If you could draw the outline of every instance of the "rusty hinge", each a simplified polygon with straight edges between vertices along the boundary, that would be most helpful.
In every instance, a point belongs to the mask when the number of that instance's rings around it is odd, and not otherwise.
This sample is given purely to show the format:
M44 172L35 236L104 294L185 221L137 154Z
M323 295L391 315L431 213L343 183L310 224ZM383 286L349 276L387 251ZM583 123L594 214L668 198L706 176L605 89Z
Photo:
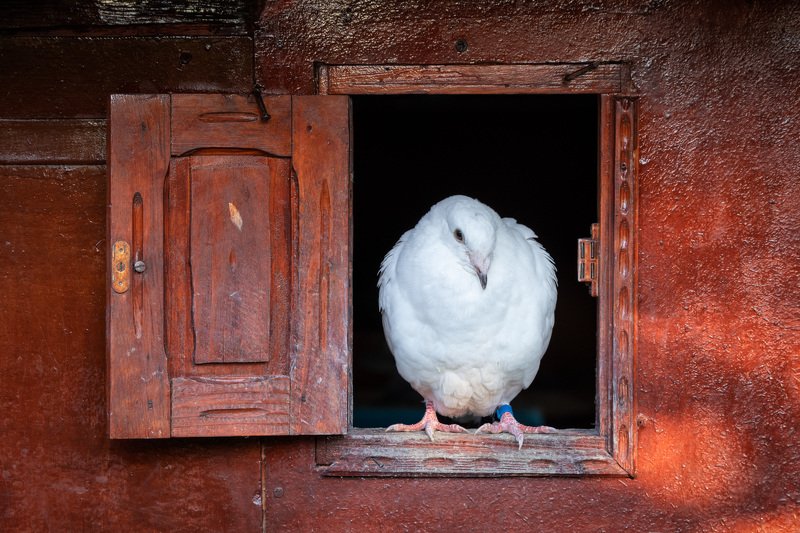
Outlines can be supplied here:
M596 297L598 295L599 263L598 259L599 251L599 243L598 239L599 233L599 225L596 223L591 225L591 238L585 239L578 239L578 281L588 283L591 295Z

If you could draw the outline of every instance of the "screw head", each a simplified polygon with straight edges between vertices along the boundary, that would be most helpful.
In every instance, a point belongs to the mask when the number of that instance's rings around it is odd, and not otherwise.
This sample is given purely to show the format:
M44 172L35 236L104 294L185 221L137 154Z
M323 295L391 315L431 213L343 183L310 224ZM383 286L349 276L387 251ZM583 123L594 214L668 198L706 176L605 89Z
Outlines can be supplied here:
M143 261L139 260L134 263L134 270L138 273L143 273L146 269L146 265Z
M455 43L455 49L458 53L462 53L466 51L468 47L466 40L462 39L458 39Z

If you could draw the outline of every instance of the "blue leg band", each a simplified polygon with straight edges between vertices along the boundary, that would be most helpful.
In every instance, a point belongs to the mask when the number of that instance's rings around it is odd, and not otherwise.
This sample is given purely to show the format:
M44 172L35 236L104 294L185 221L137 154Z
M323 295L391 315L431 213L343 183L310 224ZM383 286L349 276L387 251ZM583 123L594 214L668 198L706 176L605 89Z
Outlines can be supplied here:
M500 420L505 413L510 413L513 417L513 412L511 406L507 404L503 404L498 407L495 414L496 414L497 419Z

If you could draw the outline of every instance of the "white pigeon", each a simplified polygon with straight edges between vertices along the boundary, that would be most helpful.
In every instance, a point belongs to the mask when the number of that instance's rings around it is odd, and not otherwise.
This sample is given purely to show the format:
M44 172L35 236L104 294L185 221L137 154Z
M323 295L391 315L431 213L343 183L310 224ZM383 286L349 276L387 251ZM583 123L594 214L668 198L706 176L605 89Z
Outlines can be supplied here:
M557 292L554 263L532 230L510 218L501 218L494 210L475 199L456 194L434 205L411 230L406 232L383 259L379 275L379 303L385 335L400 374L425 399L426 411L422 421L412 425L398 424L388 427L387 431L425 431L433 441L434 431L467 432L461 425L439 423L436 413L457 419L483 417L495 413L499 421L481 426L476 432L511 433L522 448L523 434L555 431L547 426L526 426L515 421L509 403L533 381L551 336Z

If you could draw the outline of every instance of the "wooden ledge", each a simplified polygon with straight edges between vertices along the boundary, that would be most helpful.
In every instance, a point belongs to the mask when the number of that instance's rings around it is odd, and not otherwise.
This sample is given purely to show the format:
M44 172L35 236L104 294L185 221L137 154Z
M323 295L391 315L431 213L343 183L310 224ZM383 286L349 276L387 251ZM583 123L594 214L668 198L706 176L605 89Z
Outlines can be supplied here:
M423 433L386 433L382 428L372 429L351 429L347 435L317 438L316 460L319 471L326 476L378 476L431 477L546 476L558 475L565 476L631 476L617 462L607 450L605 441L596 430L562 430L556 433L527 435L521 451L511 435L488 435L436 433L434 443Z

